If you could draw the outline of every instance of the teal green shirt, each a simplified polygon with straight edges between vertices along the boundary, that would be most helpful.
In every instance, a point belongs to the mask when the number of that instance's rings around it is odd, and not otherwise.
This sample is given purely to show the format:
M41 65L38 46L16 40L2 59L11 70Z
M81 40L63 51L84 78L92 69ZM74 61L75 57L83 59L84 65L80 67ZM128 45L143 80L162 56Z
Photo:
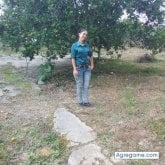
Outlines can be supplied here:
M82 45L79 41L74 43L73 42L71 49L71 58L74 58L75 60L76 65L85 65L87 64L88 66L89 62L89 59L92 55L92 51L88 44L86 42L83 44Z

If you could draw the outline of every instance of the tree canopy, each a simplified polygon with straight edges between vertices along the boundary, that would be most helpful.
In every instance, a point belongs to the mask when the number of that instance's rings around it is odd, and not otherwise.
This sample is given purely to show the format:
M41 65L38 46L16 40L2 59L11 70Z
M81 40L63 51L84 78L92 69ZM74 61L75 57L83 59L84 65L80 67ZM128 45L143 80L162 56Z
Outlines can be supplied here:
M35 54L39 54L44 47L45 55L48 59L57 57L58 56L63 57L69 50L72 42L76 40L79 28L85 28L88 30L89 34L88 40L92 46L96 48L100 58L100 49L103 47L108 50L112 48L115 50L123 48L128 41L128 38L135 43L139 43L145 47L151 49L157 49L157 47L161 47L161 51L164 47L162 34L164 37L164 29L157 31L158 24L162 22L164 17L164 11L159 10L163 4L163 0L101 0L103 1L95 0L60 0L62 1L54 0L4 0L4 13L0 18L0 30L1 42L9 46L17 51L22 51L23 56L33 58ZM141 14L145 15L147 19L143 24L138 21ZM126 11L128 17L125 21L121 19L124 11ZM157 43L153 45L153 40ZM156 37L158 33L160 37Z

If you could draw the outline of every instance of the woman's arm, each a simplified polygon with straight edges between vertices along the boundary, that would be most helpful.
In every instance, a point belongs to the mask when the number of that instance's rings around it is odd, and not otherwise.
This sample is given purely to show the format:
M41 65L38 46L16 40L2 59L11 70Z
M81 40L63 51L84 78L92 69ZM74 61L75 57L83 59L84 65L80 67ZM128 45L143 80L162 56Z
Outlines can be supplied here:
M89 66L92 71L94 69L94 65L93 52L91 48L89 46L89 55L88 53L90 63Z
M73 70L78 70L76 68L75 59L73 57L71 61L72 63Z
M72 62L73 72L74 76L78 76L78 72L76 66L75 59L73 57L71 61Z
M74 76L78 76L78 72L76 66L75 58L76 56L76 52L74 47L74 43L71 48L71 61L73 69L73 74Z
M93 56L91 56L90 59L90 69L93 70L94 68L94 63Z

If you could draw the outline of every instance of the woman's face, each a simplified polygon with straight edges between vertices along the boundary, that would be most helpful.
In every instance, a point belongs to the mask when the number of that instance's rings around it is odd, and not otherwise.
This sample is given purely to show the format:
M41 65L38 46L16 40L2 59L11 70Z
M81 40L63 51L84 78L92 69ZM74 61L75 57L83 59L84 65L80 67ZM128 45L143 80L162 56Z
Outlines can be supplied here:
M81 31L83 32L79 33L79 41L80 39L83 43L86 39L87 37L87 31Z

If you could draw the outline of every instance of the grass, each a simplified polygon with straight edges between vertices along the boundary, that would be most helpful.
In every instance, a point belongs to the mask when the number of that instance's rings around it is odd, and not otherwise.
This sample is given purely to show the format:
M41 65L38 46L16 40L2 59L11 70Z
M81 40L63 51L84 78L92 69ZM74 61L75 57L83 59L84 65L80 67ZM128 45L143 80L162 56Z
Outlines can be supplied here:
M121 94L123 95L121 99L123 100L123 104L124 108L129 116L133 115L135 109L136 103L136 99L135 94L133 90L128 89L126 90Z
M159 90L163 92L165 92L165 84L161 86L159 86Z
M74 80L73 77L72 72L72 68L68 67L70 68L65 69L61 69L61 70L54 73L52 78L51 81L52 82L54 83L56 87L66 87L68 84L69 83L73 81Z
M55 162L64 162L68 154L67 142L64 137L59 136L53 132L49 125L41 124L38 125L38 120L37 123L31 123L30 126L24 126L26 127L20 126L21 127L8 126L4 123L0 124L0 129L1 133L0 138L0 165L15 164L19 164L20 162L23 164L35 165L44 164L59 164ZM13 67L9 65L7 65L3 67L0 67L0 75L2 78L2 82L12 84L18 87L24 92L25 92L32 89L31 83L26 81L22 75ZM23 158L25 154L25 158L21 159L22 156Z
M92 127L94 127L97 133L98 137L98 143L107 151L106 154L109 158L115 151L139 151L141 150L146 151L150 151L155 150L149 145L153 143L154 147L159 146L159 151L162 155L163 151L163 146L160 145L159 140L164 140L164 136L165 124L162 118L164 107L164 82L165 70L164 61L156 61L152 63L145 63L140 64L133 61L111 60L107 59L102 59L99 64L95 64L95 68L92 72L92 82L91 80L92 87L90 90L91 101L95 107L94 111L92 111L92 115L84 117L80 115L80 119L81 118ZM133 161L128 161L128 165L148 165L152 162L154 165L154 161L150 160L131 160ZM148 144L138 144L147 137ZM154 134L158 135L153 142L151 138ZM156 162L160 164L164 161L162 157L159 158L161 159ZM125 132L120 133L122 129Z
M51 132L38 139L37 142L34 142L33 145L28 153L29 157L29 164L42 164L46 163L55 162L56 160L57 159L65 155L66 157L67 153L67 141L63 138L58 136L54 133Z
M90 88L90 94L91 100L94 106L92 110L87 109L87 114L76 113L80 118L97 132L98 136L98 141L103 150L108 151L108 157L116 151L122 150L125 151L137 151L142 148L145 151L153 150L152 146L139 146L137 136L139 140L143 140L146 130L147 137L152 137L153 133L157 135L156 139L154 139L154 147L159 147L160 154L163 150L159 142L160 140L164 141L165 134L164 130L165 121L162 117L162 114L165 107L164 96L164 80L165 72L164 61L157 61L153 63L139 64L138 63L119 60L102 60L99 65L95 65L95 68L92 72L92 88ZM58 161L64 161L68 155L67 142L64 137L60 137L54 133L47 126L43 127L40 125L35 125L25 128L15 129L12 127L7 129L4 125L0 125L0 129L7 132L1 134L6 140L1 142L0 155L3 159L4 162L8 162L13 155L17 155L21 151L27 154L27 160L20 163L32 165L47 164L57 164ZM46 86L48 87L51 82L54 86L50 89L57 87L74 87L75 83L73 77L71 68L58 71ZM16 72L14 68L10 66L0 68L4 80L16 85L26 90L26 89L30 88L29 84ZM144 160L133 160L127 163L133 165L147 165L151 164L150 161ZM75 90L64 88L69 97L67 98L75 99ZM79 109L75 103L69 102L69 106L73 113ZM122 131L121 130L125 131L119 137L115 136ZM61 98L56 97L56 100L61 103ZM148 138L149 144L152 143L152 139ZM49 88L46 88L47 93L51 91ZM162 157L161 156L159 162L163 162ZM152 117L149 115L151 110ZM130 132L129 136L126 131ZM60 97L64 98L60 93ZM22 146L24 150L20 150ZM7 149L11 147L11 151ZM143 133L141 136L141 129ZM59 94L57 89L57 95Z
M112 138L114 136L114 132L113 132L109 129L105 129L105 128L97 135L99 139L99 142L100 140L102 144L105 145L107 144L111 137ZM102 135L103 135L103 136L102 137Z
M31 88L31 84L30 83L25 81L21 75L14 69L15 68L9 65L5 66L0 68L1 75L4 81L15 85L21 89L24 90L29 90Z
M130 163L130 165L150 165L150 162L147 160L131 160Z
M148 121L149 127L154 133L156 133L159 138L164 141L165 139L165 118L162 118L158 119L154 120L156 119L152 119Z
M162 97L159 101L160 105L162 108L162 110L163 108L165 112L165 100L164 102L165 98L165 96L163 99Z
M129 108L134 107L136 102L134 94L131 90L126 90L124 94L124 96L126 103L126 107Z
M109 73L113 72L117 74L140 74L144 75L149 74L164 74L163 70L159 69L160 68L150 66L148 67L147 65L143 65L135 63L131 63L126 61L118 60L108 60L106 59L99 62L98 67L95 67L94 73L105 73L109 74Z
M6 145L0 142L0 165L7 165L9 162L9 153L8 153Z
M53 132L48 128L46 133L41 127L37 129L37 128L32 126L25 129L17 128L18 129L8 128L4 128L11 132L7 136L3 135L6 133L3 133L2 138L6 140L0 142L0 165L12 164L12 160L11 158L18 153L22 152L27 155L27 159L24 162L24 164L30 164L28 165L39 164L46 164L58 161L64 160L67 155L68 155L67 142L64 137L59 136ZM19 163L19 159L18 162L16 163Z

